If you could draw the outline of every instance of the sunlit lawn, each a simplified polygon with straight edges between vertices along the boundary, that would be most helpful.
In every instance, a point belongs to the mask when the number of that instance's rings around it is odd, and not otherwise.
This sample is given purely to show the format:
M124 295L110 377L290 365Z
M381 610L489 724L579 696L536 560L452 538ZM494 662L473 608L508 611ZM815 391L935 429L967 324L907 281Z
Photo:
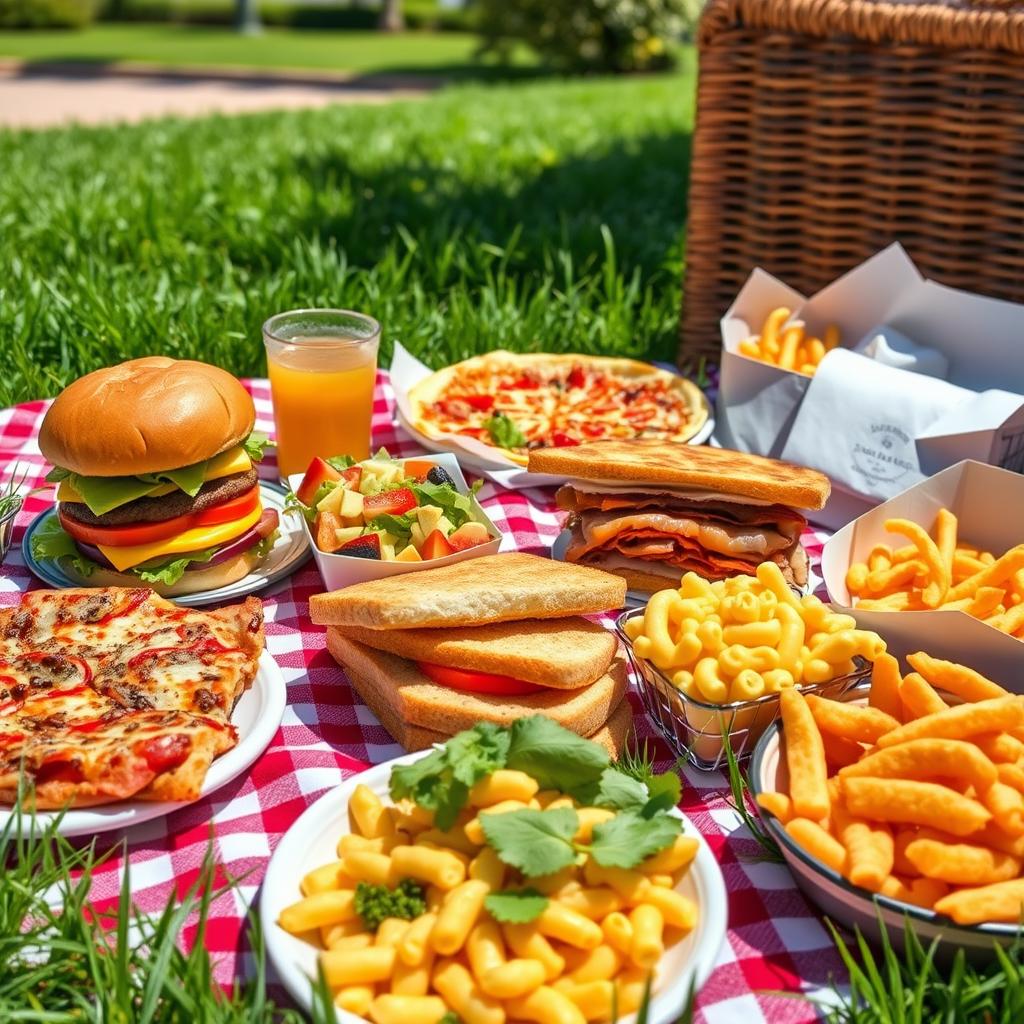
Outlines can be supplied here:
M677 75L631 79L452 87L422 100L374 108L350 107L193 121L170 120L137 126L0 135L0 266L0 347L5 355L0 405L51 393L84 371L132 355L159 352L202 357L248 375L264 372L259 325L272 312L302 305L343 306L370 311L385 324L384 359L396 337L435 365L497 347L597 351L672 358L676 339L692 106L692 55L687 52L685 69Z

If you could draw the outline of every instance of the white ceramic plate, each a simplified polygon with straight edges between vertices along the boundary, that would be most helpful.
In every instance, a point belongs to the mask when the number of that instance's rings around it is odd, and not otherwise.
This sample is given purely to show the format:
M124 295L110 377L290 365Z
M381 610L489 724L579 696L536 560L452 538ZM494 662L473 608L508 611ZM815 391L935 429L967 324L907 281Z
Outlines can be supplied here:
M261 497L264 507L276 509L279 514L279 537L266 558L255 571L232 583L222 587L171 598L175 603L188 606L199 606L239 599L260 590L295 571L311 554L303 527L296 521L298 517L284 514L286 489L278 484L260 480ZM31 549L32 536L48 519L57 515L54 508L42 511L29 525L22 540L22 556L28 568L47 585L60 589L84 585L69 576L56 561L50 559L39 561L33 555Z
M308 1012L311 1008L312 986L317 967L317 948L281 929L276 922L282 909L302 898L299 886L301 878L310 870L337 859L336 846L340 836L350 832L348 802L356 786L363 783L388 802L388 783L393 766L411 763L429 754L430 750L413 753L378 765L349 779L311 805L286 832L270 860L262 888L260 912L262 928L271 961L293 999ZM708 845L685 816L676 811L684 823L684 833L700 839L700 849L690 870L676 889L696 901L700 909L697 929L668 951L660 966L660 982L655 988L648 1024L669 1024L676 1021L685 1004L692 981L698 990L708 977L726 935L727 898L721 871ZM365 1024L365 1019L340 1009L335 1011L339 1024ZM633 1014L619 1019L621 1024L629 1024L636 1019Z
M238 730L238 744L211 763L199 798L208 796L235 779L250 767L265 751L281 722L286 704L286 683L279 667L269 653L264 651L260 657L257 674L252 685L240 698L230 720ZM68 837L97 834L140 824L166 815L187 805L180 802L158 802L125 800L102 806L70 810L64 813L57 831ZM47 827L57 816L57 812L39 811L33 816L23 814L23 827L28 828L34 816L36 827ZM0 830L14 814L9 808L0 811Z
M946 964L961 947L969 959L979 961L991 960L994 943L1010 946L1019 938L1018 925L992 923L975 926L962 926L934 912L870 892L852 883L813 857L789 836L774 816L758 809L768 833L777 842L798 885L808 899L833 921L851 930L856 927L868 938L879 940L883 927L895 948L903 949L905 921L909 922L926 950L934 939L940 940L936 958ZM767 791L788 791L788 773L780 745L780 725L777 721L765 731L754 750L749 767L749 780L752 797ZM853 698L852 703L866 704L866 696Z

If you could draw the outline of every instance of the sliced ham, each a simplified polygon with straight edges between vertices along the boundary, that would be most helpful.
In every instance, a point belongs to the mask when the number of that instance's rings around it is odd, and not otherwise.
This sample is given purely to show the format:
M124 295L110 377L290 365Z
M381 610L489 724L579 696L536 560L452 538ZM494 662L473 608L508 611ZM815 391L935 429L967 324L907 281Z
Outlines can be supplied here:
M802 586L807 579L807 560L798 540L807 521L799 513L782 506L752 506L718 500L702 501L670 494L602 494L578 491L567 485L558 492L558 505L572 510L570 542L566 552L567 560L608 568L630 568L675 578L687 571L695 571L705 578L716 579L754 571L759 563L768 559L779 564L788 580Z

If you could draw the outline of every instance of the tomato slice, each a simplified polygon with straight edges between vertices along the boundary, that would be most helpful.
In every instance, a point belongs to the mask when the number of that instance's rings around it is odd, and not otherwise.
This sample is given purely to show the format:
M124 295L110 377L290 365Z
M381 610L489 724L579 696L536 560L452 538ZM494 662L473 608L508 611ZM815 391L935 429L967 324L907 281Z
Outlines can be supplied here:
M461 669L420 661L416 665L432 681L441 685L466 692L482 693L513 696L526 695L542 691L544 687L508 676Z
M122 526L100 527L80 523L68 517L58 508L59 521L64 530L75 539L86 544L122 547L150 543L170 538L196 527L226 523L239 519L252 512L260 501L259 487L255 484L251 489L236 497L206 509L162 521L139 523Z

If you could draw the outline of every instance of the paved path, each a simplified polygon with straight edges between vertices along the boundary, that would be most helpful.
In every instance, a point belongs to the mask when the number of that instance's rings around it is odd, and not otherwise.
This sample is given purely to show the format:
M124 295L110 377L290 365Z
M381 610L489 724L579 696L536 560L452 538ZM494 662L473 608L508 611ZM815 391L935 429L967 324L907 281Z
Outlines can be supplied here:
M428 84L413 80L353 79L342 76L290 74L267 75L217 70L158 70L140 66L97 69L68 66L19 65L0 61L0 127L39 128L75 123L92 124L135 121L168 115L199 116L216 112L239 113L276 109L326 106L333 103L377 104L423 95Z

